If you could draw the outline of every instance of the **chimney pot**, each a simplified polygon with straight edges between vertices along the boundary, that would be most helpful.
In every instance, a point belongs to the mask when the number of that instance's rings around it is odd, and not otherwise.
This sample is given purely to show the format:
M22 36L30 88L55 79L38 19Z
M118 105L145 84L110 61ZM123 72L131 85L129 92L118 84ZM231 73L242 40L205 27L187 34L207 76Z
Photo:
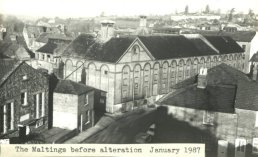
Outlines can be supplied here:
M206 88L207 84L207 77L206 79L207 75L207 68L201 68L199 73L198 76L197 84L197 88L203 89Z

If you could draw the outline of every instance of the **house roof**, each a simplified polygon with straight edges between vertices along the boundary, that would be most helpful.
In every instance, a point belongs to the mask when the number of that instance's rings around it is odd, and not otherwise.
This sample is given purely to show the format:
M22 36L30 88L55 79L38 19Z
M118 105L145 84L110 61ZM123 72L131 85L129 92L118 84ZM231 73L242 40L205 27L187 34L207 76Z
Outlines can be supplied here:
M55 93L72 94L76 95L80 95L84 93L86 93L94 89L93 87L87 86L81 83L79 83L69 80L59 80L59 81L54 91Z
M258 62L258 52L256 52L252 57L250 60L252 62Z
M238 87L236 97L236 102L235 104L236 108L249 110L253 110L258 111L258 82L256 81L252 81L248 82L244 81L240 81L238 84Z
M2 85L2 84L8 77L22 62L19 61L14 59L1 59L0 62L0 85Z
M234 113L234 103L236 87L231 85L222 85L218 86L218 85L214 86L208 85L205 89L201 89L197 88L196 83L195 85L189 86L178 91L174 93L171 93L164 98L163 98L161 102L162 104L176 106L189 108L196 109L212 111L230 113Z
M0 54L4 55L5 56L9 56L7 57L21 59L30 58L32 56L30 51L27 50L24 46L17 43L11 42L0 42Z
M198 89L196 86L197 81L196 76L192 77L177 84L172 87L173 91L163 98L161 100L162 105L163 104L184 107L207 110L222 112L226 112L233 113L235 108L239 108L253 110L258 110L258 83L253 81L248 78L246 74L223 63L208 70L208 73L206 77L207 81L207 87L204 89Z
M37 37L35 41L45 43L47 43L49 36L51 33L47 33L45 32L43 33L42 33Z
M218 51L219 49L220 54L239 53L244 52L244 50L231 38L227 36L204 36Z
M234 32L218 31L197 31L197 33L199 33L203 35L212 36L210 35L215 36L213 35L220 36L230 36L233 40L241 42L251 42L254 37L256 34L256 32L254 31L240 31Z

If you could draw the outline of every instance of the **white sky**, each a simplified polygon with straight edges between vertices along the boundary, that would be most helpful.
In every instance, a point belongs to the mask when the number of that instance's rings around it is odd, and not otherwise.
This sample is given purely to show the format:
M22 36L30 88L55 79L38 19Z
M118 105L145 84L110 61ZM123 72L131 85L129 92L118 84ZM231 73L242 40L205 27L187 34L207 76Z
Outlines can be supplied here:
M39 16L62 17L77 17L98 16L104 11L108 15L129 16L142 14L147 15L151 14L156 15L160 15L174 13L176 9L179 13L183 11L186 5L190 6L189 7L189 12L193 12L197 11L204 10L206 5L209 4L211 10L221 9L222 12L225 12L234 7L236 12L241 12L247 13L249 9L252 9L257 15L258 11L258 0L0 0L0 12L3 13L21 15Z

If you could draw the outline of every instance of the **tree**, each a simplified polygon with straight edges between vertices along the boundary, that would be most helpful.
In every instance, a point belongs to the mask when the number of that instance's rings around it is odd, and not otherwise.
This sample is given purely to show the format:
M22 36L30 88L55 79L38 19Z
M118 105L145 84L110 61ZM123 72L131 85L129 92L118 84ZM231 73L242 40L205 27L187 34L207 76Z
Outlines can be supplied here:
M233 19L233 13L235 12L235 8L232 8L230 11L228 18L228 20L230 23Z
M187 15L189 13L189 9L188 5L186 5L184 13L185 14Z
M252 19L254 19L254 15L255 15L253 11L254 10L249 9L248 16Z
M210 13L210 9L209 5L206 5L205 12L206 14Z

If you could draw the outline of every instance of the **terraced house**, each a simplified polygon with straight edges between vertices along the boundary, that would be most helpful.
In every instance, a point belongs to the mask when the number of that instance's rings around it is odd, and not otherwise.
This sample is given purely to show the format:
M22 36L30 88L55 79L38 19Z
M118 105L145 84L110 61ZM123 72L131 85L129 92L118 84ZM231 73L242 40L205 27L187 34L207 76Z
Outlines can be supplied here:
M152 36L134 36L114 37L104 40L89 35L81 34L67 46L62 55L62 60L65 64L64 71L64 75L66 79L70 79L78 82L80 81L84 82L88 85L102 90L107 92L106 111L111 112L128 111L144 104L148 101L152 101L171 91L171 86L198 73L199 69L203 67L209 68L214 66L223 62L241 70L244 68L244 51L232 38L225 36L202 36L197 34L193 35L174 35ZM109 31L113 27L109 25Z
M34 69L23 61L19 61L12 59L0 59L0 137L5 138L18 137L23 138L27 135L34 132L39 132L44 129L48 128L48 91L49 87L48 80L47 76L38 71Z

